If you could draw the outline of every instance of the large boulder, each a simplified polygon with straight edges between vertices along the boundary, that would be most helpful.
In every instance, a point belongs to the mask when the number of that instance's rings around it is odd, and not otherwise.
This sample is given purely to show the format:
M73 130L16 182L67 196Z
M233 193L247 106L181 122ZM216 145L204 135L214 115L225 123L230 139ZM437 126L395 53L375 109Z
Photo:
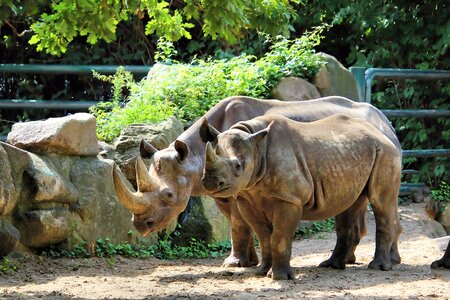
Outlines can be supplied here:
M448 235L449 234L450 236L450 204L447 204L443 211L440 214L437 221L444 227Z
M53 156L40 156L30 153L30 162L26 171L35 188L34 188L29 200L37 203L40 202L49 202L70 204L78 201L78 191L65 174L68 168L71 164L71 158L59 156L56 160Z
M28 165L29 159L28 153L22 150L0 141L0 215L9 215L16 206L19 199L20 192L22 189L23 175Z
M124 175L134 186L136 185L135 170L135 160L139 153L139 145L142 139L144 139L158 149L162 149L167 147L172 142L183 132L183 127L180 121L173 117L172 117L158 124L134 124L129 126L122 130L121 134L115 141L115 147L116 151L114 160L118 163Z
M215 203L214 199L208 196L202 196L198 197L191 197L188 207L178 219L180 226L176 229L176 233L173 238L173 241L177 244L188 245L191 238L193 238L211 243L217 241L223 241L230 238L230 228L228 222Z
M316 55L320 57L325 63L313 79L312 82L317 88L322 97L329 96L342 96L355 101L360 101L358 92L356 82L352 74L333 56L323 53L317 53Z
M280 100L287 101L295 101L308 100L318 98L322 97L321 96L316 87L312 84L305 80L301 78L293 77L287 77L281 79L275 88L273 92L273 97Z
M21 241L26 247L39 248L59 243L65 240L70 236L72 223L71 220L71 214L69 210L63 207L52 208L54 209L32 210L26 212L17 223L17 224L22 236Z
M20 238L20 234L18 230L6 220L0 220L0 258L7 255L12 252L16 248L19 243Z
M74 160L70 173L70 177L74 186L79 190L79 200L75 203L71 204L71 211L75 213L72 217L72 221L74 225L74 236L87 241L94 241L100 238L108 237L112 242L119 243L130 239L129 232L134 229L131 219L131 214L119 201L116 196L112 177L112 173L114 162L111 160L100 160L92 158L78 158ZM154 242L156 235L152 235L147 239Z
M52 118L42 121L34 121L14 124L11 131L8 135L7 142L17 147L34 153L38 153L81 156L96 156L98 153L98 141L96 135L96 123L95 119L92 115L85 113L79 113L59 118Z

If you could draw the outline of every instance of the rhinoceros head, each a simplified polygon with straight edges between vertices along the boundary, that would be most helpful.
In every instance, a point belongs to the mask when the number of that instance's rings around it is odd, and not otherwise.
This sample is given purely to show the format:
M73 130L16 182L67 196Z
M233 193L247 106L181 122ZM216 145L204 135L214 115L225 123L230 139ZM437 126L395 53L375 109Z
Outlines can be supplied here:
M257 145L267 134L270 126L253 134L236 128L232 128L222 133L210 125L204 122L202 137L206 141L205 162L202 179L203 188L212 196L217 197L230 197L235 195L247 187L253 176L255 171L259 164L257 152Z
M192 183L189 179L190 163L186 161L188 150L187 145L180 141L176 141L167 148L159 151L153 148L151 145L144 142L141 143L141 155L147 157L151 157L152 161L148 171L140 156L136 160L136 178L138 191L131 190L127 184L125 178L117 167L114 168L113 176L117 196L124 206L133 213L133 223L136 229L144 236L151 232L162 230L184 210L188 202L192 187Z

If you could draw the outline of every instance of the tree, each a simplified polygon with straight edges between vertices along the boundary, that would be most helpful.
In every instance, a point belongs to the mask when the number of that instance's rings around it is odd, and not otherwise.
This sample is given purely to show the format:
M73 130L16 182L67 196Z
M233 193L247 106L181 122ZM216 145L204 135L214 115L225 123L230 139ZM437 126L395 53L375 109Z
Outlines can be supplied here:
M29 44L37 44L37 51L44 51L53 55L60 55L67 51L67 47L77 36L85 36L89 44L96 44L100 39L109 42L115 41L118 24L134 18L143 24L145 35L149 36L154 34L172 41L176 41L182 38L191 39L193 28L199 25L204 36L223 40L230 44L236 44L248 30L258 30L273 35L281 34L286 35L294 28L290 25L297 14L292 5L299 2L299 0L188 0L177 0L173 1L153 0L59 0L51 4L49 13L42 13L39 19L30 26L33 33Z

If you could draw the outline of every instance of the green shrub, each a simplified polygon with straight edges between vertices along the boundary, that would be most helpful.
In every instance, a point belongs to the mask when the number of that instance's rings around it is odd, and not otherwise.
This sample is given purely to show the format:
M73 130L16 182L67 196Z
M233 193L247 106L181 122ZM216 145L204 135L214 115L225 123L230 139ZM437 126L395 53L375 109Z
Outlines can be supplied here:
M176 245L166 236L154 244L148 244L144 242L140 244L131 244L126 242L115 244L111 242L109 238L99 239L92 243L85 241L79 241L70 251L62 249L55 245L52 245L45 249L41 250L40 255L56 258L66 257L77 258L99 257L106 258L113 258L118 255L129 257L138 257L142 258L149 257L155 257L161 259L167 259L169 260L181 258L200 258L217 257L222 256L232 248L230 242L215 242L211 244L192 238L187 246L182 246Z
M313 77L323 64L315 54L313 47L319 43L321 34L324 27L320 27L298 39L290 40L280 37L273 41L269 51L261 59L245 54L230 59L216 60L193 59L190 64L183 64L172 60L173 46L170 42L160 41L156 59L165 64L157 64L151 71L149 77L135 83L130 74L120 68L114 76L105 76L95 75L100 79L111 82L113 86L113 98L111 102L100 104L90 111L97 117L97 129L98 137L102 140L110 141L120 134L121 129L132 123L156 123L174 115L187 124L194 121L222 99L233 95L243 95L261 98L270 98L273 87L283 76L294 76L309 79ZM124 89L128 95L123 97Z
M335 226L335 220L336 219L333 218L329 219L317 221L312 222L311 226L307 226L299 227L295 233L295 237L299 239L306 238L308 238L316 234L324 232L330 232L334 230Z
M1 261L0 259L0 274L5 273L10 273L15 272L18 270L18 266L10 260L8 258L4 257Z
M438 188L431 191L431 198L432 200L437 202L439 208L439 212L442 213L446 208L448 204L449 206L450 200L450 186L445 182L441 182Z

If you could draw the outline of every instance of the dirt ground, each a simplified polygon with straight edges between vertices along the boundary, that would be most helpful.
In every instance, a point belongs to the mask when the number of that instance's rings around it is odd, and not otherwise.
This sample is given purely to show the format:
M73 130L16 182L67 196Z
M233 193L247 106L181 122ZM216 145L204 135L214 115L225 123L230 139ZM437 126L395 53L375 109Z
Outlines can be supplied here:
M29 258L27 267L23 262L18 272L12 274L0 275L0 299L192 299L297 299L301 298L314 299L450 299L450 270L431 270L429 264L443 255L436 242L427 237L421 225L425 217L423 208L424 204L408 203L400 206L401 221L404 231L401 237L399 249L403 262L390 271L376 271L366 268L374 254L374 220L372 214L368 215L369 234L363 239L356 252L358 264L348 266L345 270L322 269L316 266L330 255L335 243L334 233L318 235L314 238L295 242L291 262L296 274L295 280L277 282L267 278L252 275L252 269L229 268L225 269L220 266L224 258L210 259L163 261L156 259L131 259L119 257L114 264L109 264L107 259L55 259Z

